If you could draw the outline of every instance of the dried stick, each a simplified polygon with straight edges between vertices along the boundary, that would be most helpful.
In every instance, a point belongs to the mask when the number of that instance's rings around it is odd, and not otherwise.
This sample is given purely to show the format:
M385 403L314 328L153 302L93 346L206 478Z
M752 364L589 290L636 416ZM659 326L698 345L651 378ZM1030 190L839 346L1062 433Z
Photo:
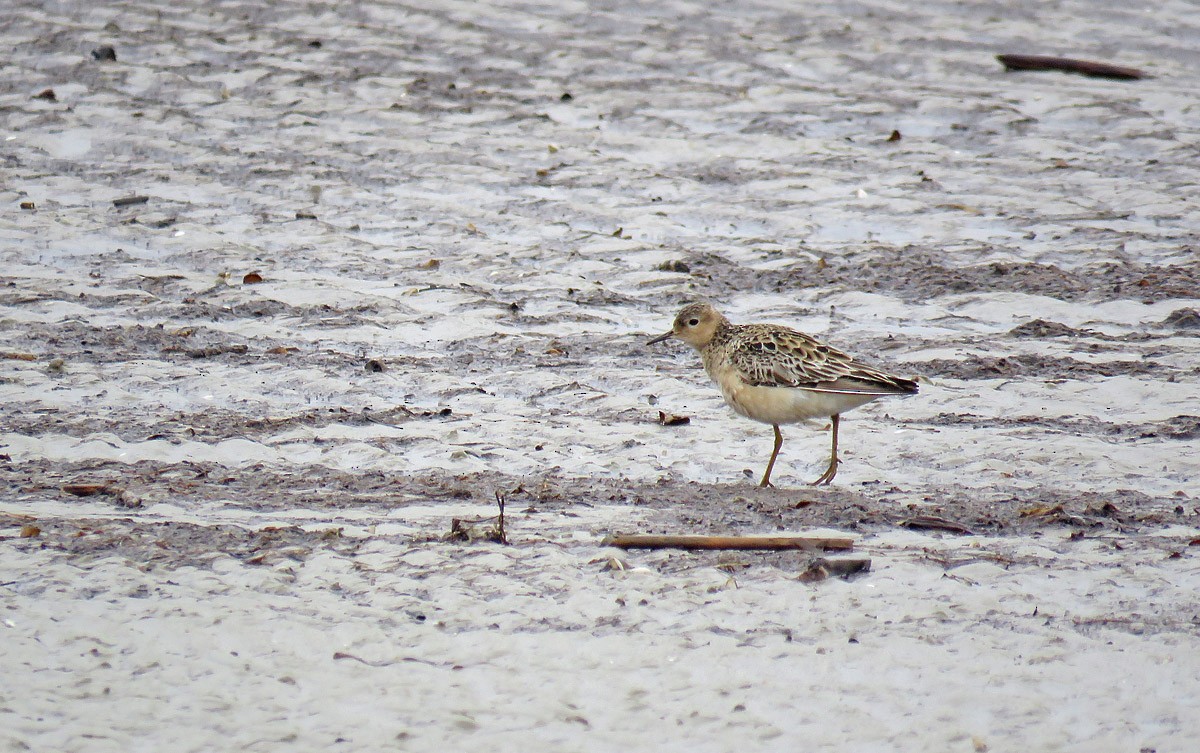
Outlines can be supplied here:
M505 526L505 512L506 498L498 491L494 491L495 496L499 509L498 520L496 528L498 543L505 545L509 544L506 533Z
M1002 54L996 57L1008 70L1054 70L1077 73L1088 76L1127 80L1146 78L1146 74L1141 70L1092 61L1036 55Z
M819 549L844 550L853 548L853 538L847 537L812 536L803 535L781 536L715 536L693 535L630 535L611 535L603 541L603 545L629 549L633 548L726 549L758 550Z

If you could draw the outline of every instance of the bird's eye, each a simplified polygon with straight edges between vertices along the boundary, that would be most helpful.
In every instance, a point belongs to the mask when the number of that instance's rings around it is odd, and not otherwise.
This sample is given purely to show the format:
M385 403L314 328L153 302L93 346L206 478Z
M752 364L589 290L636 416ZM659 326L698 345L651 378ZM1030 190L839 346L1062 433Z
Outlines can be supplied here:
M699 324L699 320L695 318L689 320L688 324L693 327L698 325Z

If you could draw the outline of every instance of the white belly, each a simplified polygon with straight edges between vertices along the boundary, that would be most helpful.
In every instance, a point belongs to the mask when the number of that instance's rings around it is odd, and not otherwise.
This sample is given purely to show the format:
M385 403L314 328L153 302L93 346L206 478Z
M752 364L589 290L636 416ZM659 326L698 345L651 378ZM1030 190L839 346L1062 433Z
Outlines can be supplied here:
M821 417L828 417L853 409L873 400L880 396L870 394L818 392L800 388L752 386L740 384L720 384L726 402L738 413L753 420L775 425L788 424Z

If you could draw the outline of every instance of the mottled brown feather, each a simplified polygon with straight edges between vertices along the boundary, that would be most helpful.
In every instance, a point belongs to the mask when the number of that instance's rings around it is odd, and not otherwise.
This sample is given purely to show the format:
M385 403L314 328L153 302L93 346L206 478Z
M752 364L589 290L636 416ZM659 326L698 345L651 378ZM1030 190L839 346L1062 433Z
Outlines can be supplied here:
M716 328L708 348L725 357L747 383L756 386L789 387L820 391L888 395L916 394L919 388L914 381L894 376L857 362L849 355L806 334L783 326L766 324L733 325L726 322Z

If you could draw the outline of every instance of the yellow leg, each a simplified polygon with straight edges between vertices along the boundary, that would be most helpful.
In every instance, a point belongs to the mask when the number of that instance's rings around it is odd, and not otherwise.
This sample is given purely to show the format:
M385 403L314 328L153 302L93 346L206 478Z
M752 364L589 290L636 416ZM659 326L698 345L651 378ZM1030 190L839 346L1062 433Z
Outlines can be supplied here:
M774 449L759 486L764 487L769 487L773 485L770 482L770 476L775 462L783 442L783 438L778 425L773 425L775 437Z
M827 485L831 483L837 473L839 461L837 455L839 422L840 416L836 414L832 416L832 446L830 463L826 471L811 485Z

